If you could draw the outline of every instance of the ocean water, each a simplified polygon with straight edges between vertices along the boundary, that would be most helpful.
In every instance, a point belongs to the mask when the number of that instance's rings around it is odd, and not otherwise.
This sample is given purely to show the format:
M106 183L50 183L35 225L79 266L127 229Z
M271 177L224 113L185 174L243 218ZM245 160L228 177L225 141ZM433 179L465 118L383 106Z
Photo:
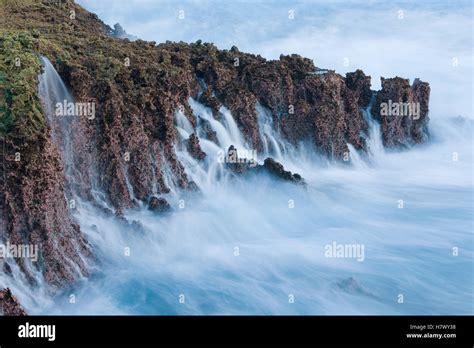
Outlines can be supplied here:
M381 153L352 165L322 164L309 154L287 158L286 167L301 174L308 183L307 190L266 177L217 181L202 187L202 194L194 197L176 197L174 213L158 217L146 211L131 211L126 217L143 223L145 232L122 231L107 219L100 218L85 209L78 218L86 232L97 247L103 264L97 274L78 290L77 303L62 310L71 313L104 313L113 312L135 314L472 314L473 278L472 214L473 210L472 171L472 148L469 140L472 135L472 121L446 119L438 124L434 119L431 125L433 135L430 143L405 152ZM364 260L325 257L325 246L334 242L341 244L364 245ZM92 220L98 226L97 233L86 229ZM130 256L124 256L124 247L130 247ZM185 201L185 208L179 209L179 199ZM457 161L453 160L453 151L458 153ZM403 303L399 303L399 294L403 295Z

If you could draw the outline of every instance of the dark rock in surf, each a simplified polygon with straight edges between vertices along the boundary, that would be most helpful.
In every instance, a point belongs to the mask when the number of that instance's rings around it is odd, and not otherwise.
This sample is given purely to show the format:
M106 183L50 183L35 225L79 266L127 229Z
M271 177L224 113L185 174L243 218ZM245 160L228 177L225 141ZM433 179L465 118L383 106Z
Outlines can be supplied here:
M206 156L206 153L201 149L199 141L199 139L194 133L189 136L189 138L186 143L186 146L189 153L192 157L200 161L204 160Z
M232 172L238 175L245 175L251 173L266 173L275 178L285 181L303 185L306 185L303 179L299 174L290 172L285 170L283 165L270 157L266 158L263 165L258 164L255 159L240 159L237 154L237 151L234 146L230 146L228 152L226 160L227 166Z
M169 203L168 203L166 199L159 197L161 198L156 197L152 196L154 197L151 197L149 202L148 209L156 213L163 213L171 211L171 207Z
M292 174L290 171L286 171L282 164L269 157L265 159L263 166L259 166L259 169L268 173L274 177L282 180L298 184L305 185L305 183L303 179L300 175L296 173Z

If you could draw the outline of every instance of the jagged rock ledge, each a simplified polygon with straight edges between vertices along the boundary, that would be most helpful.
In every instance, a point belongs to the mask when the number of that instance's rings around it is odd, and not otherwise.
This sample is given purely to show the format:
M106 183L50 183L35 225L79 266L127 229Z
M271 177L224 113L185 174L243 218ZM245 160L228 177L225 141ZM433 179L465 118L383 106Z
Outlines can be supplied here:
M248 160L246 159L240 160L238 156L236 148L234 146L230 146L227 155L227 167L234 173L238 175L255 174L260 174L264 173L269 175L274 178L284 181L304 186L306 186L304 179L297 173L293 173L285 170L283 165L270 157L265 159L263 165L259 164L253 159Z
M20 304L9 288L4 289L0 290L0 314L8 316L26 316L27 314L26 312Z

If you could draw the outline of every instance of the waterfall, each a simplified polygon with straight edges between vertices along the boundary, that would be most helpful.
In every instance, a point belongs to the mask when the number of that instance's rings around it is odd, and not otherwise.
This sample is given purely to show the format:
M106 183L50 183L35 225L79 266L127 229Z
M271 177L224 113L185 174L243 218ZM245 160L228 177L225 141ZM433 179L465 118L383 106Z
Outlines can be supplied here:
M243 139L243 137L233 117L228 109L221 105L220 112L223 116L225 129L234 145L237 149L248 148Z
M210 185L220 181L225 181L226 175L225 167L219 160L219 154L227 153L229 146L233 145L237 150L239 158L250 158L249 154L254 150L247 144L230 111L222 105L217 116L214 116L212 110L190 97L188 102L198 123L195 130L183 112L178 110L175 114L175 125L179 138L176 150L178 157L185 167L187 174L199 185ZM315 156L307 156L311 151L311 144L302 143L296 147L283 140L273 120L273 116L270 110L257 101L256 106L259 133L263 150L254 158L261 162L268 157L272 157L293 171L303 170L301 167L315 160ZM351 165L357 168L366 168L368 163L383 155L384 151L381 138L380 125L371 117L371 108L374 101L374 96L369 106L361 110L369 126L369 131L367 136L368 156L362 156L352 145L348 144L350 160ZM184 145L192 133L196 134L199 140L201 148L207 155L206 160L202 163L191 157ZM208 139L206 132L214 132L216 139Z
M95 102L76 102L65 84L47 57L40 56L44 71L39 77L39 85L38 90L51 131L52 140L57 144L60 150L64 166L65 181L67 194L71 195L80 200L77 194L76 189L82 185L84 175L88 175L92 184L91 192L95 200L95 202L105 207L109 207L106 196L102 190L98 188L98 180L97 173L94 167L97 164L93 161L88 173L82 173L75 168L76 155L74 146L85 139L82 133L81 122L80 118L85 117L91 120L95 117ZM128 174L128 166L124 165L121 169L124 175L129 195L132 199L136 199Z
M238 128L229 111L225 108L221 108L220 115L223 121L216 120L212 114L211 109L204 106L190 97L188 101L194 113L197 117L199 124L198 133L202 133L203 131L202 127L203 123L199 121L203 120L208 122L211 128L216 134L219 148L226 151L232 145L237 148L237 151L247 149L249 148L244 144L242 136Z
M51 135L53 140L60 148L63 159L65 174L68 183L72 184L74 180L74 151L73 147L74 131L76 127L77 121L75 116L58 115L58 104L63 105L67 105L74 104L74 100L61 78L49 60L45 56L40 56L44 71L39 77L39 93L48 122L51 129Z
M282 151L284 151L284 142L280 140L276 133L271 112L267 109L262 106L259 102L257 102L256 109L258 115L258 119L259 129L261 139L263 146L263 152L265 157L271 156L280 162L283 158L282 155Z
M375 120L373 118L371 112L373 104L375 101L376 95L374 92L368 107L361 110L364 118L369 126L369 132L367 141L368 149L369 153L373 159L381 158L385 153L382 141L382 136L380 128L380 124Z
M193 128L191 124L184 114L181 110L179 110L175 113L176 127L181 136L185 138L188 138L191 133L193 132Z
M219 111L219 119L215 119L211 109L198 102L190 97L188 101L192 109L193 113L197 120L197 128L194 130L190 122L182 112L178 111L175 114L175 125L178 132L179 139L176 150L178 157L185 167L187 173L191 178L199 187L204 186L208 187L219 181L224 181L229 177L222 159L231 145L237 149L237 153L240 158L252 159L253 150L245 141L230 111L226 107L221 107ZM185 146L186 141L192 133L195 133L199 140L201 149L206 153L206 158L202 164L195 159L190 156ZM206 132L214 132L216 139L210 139L206 138Z
M43 73L39 75L38 92L47 121L51 131L50 135L52 140L60 148L66 181L65 199L68 200L67 195L72 192L77 174L74 167L74 135L76 121L74 117L63 116L59 115L57 105L65 106L75 101L66 86L50 62L46 57L41 56L40 59L43 66ZM26 277L24 271L17 263L2 255L0 259L0 268L4 269L3 262L7 265L8 272L0 272L0 288L9 287L30 315L41 314L44 307L55 306L55 298L51 297L51 289L45 282L43 276L31 262L29 258L24 259L24 266L30 271L30 275L33 279ZM73 262L63 255L71 267L76 269L77 275L82 273ZM50 230L50 233L61 233L61 231ZM32 287L32 279L37 286ZM0 241L1 246L4 247L4 241ZM48 238L54 239L54 235Z

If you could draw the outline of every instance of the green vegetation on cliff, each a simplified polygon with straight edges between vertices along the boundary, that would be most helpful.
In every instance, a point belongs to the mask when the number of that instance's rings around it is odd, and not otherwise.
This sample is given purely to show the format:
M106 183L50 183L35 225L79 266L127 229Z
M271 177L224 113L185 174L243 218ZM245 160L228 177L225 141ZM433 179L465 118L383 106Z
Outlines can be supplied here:
M46 123L41 108L41 104L37 94L38 84L38 75L41 71L41 66L38 55L34 52L37 41L30 33L24 32L9 33L4 31L0 33L0 134L24 138L30 138L36 135L44 132Z

